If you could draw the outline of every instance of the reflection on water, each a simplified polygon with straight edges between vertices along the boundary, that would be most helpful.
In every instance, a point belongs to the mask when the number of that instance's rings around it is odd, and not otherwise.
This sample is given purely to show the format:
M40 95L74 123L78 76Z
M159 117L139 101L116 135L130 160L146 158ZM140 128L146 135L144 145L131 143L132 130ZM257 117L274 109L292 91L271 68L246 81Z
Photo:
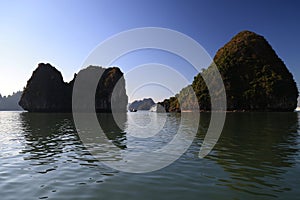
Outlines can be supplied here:
M298 117L298 113L228 113L224 129L221 137L212 154L206 158L216 161L229 174L231 178L220 179L218 184L226 186L234 190L241 191L251 194L269 197L276 197L281 192L292 190L289 186L283 179L282 175L288 172L288 170L296 165L297 158L299 162L299 150ZM207 119L203 122L207 123Z
M73 121L72 114L58 113L59 114L29 113L25 112L20 114L21 119L24 132L24 137L26 141L25 149L21 151L26 155L25 159L36 160L41 164L47 164L55 161L55 158L66 152L76 152L77 156L76 159L80 159L89 154L89 152L84 148L76 131ZM124 131L114 123L113 116L110 114L99 114L98 117L100 123L107 136L114 144L120 148L126 148L124 142L126 139ZM94 159L90 159L90 163L95 161ZM124 116L124 122L126 119Z
M76 149L72 149L72 151L82 152L83 148L77 148L81 145L78 137L75 133L71 114L51 114L27 113L25 112L20 114L21 119L24 132L24 137L26 141L24 149L22 151L25 155L24 159L32 160L36 160L38 163L35 164L47 164L55 162L55 159L60 157L60 153L61 155L70 143Z
M108 139L112 141L112 143L121 149L125 149L126 147L126 133L125 131L127 119L127 114L125 113L118 113L113 115L109 113L97 113L98 121L100 125ZM117 124L115 120L117 120Z
M201 113L199 130L196 138L191 146L183 156L171 165L161 170L143 174L129 174L110 169L94 158L82 143L76 131L71 114L39 114L15 112L0 112L0 194L2 199L14 199L22 197L22 199L164 199L274 199L296 199L300 194L300 163L299 113L228 113L223 132L218 142L211 153L202 160L197 157L210 120L210 113ZM98 114L98 120L107 137L120 151L150 151L163 147L171 141L177 132L182 119L180 114L168 114L163 116L142 112L138 113L128 113L118 118L118 126L111 114ZM133 129L137 125L149 124L152 115L153 120L161 121L166 116L164 126L159 123L156 125L163 128L157 133L149 138L143 137L138 138L140 129ZM183 122L185 131L189 132L189 123L192 123L193 115ZM148 163L141 162L138 166L142 167ZM158 130L157 126L152 130Z

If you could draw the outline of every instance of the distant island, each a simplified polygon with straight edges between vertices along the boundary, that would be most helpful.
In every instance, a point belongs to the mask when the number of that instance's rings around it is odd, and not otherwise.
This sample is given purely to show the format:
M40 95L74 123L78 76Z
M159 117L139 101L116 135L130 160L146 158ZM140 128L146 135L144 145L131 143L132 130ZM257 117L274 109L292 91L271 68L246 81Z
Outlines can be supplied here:
M25 110L32 112L72 112L72 95L75 78L81 76L87 77L94 76L98 74L102 74L98 84L95 96L95 111L100 112L111 112L111 102L116 100L120 111L125 111L128 103L128 99L125 88L125 81L122 73L119 68L115 67L105 68L94 66L90 66L82 70L77 74L75 74L73 80L68 83L64 82L62 75L57 69L49 64L40 63L28 81L18 104ZM117 97L114 99L111 98L113 90L118 81L120 81L120 91L117 91ZM91 81L87 78L83 81L86 87ZM84 111L85 105L80 105ZM89 88L87 87L83 89Z
M242 31L232 38L225 46L218 50L213 60L217 66L224 82L226 93L228 111L294 111L297 106L298 90L292 75L283 62L277 55L271 46L264 37L250 31ZM162 102L158 102L169 112L179 112L182 110L188 110L194 107L189 101L188 90L193 89L197 97L200 111L208 111L211 109L210 98L207 87L201 75L211 75L211 67L196 75L191 85L181 90L176 96L166 99ZM179 105L178 99L185 99L183 105Z
M3 97L0 93L0 111L16 111L23 110L22 107L20 107L18 103L21 97L22 93L22 91L18 91L18 92L12 94L12 95L5 96Z
M152 98L145 98L142 100L138 100L134 101L129 105L128 109L131 110L150 110L150 109L155 103Z

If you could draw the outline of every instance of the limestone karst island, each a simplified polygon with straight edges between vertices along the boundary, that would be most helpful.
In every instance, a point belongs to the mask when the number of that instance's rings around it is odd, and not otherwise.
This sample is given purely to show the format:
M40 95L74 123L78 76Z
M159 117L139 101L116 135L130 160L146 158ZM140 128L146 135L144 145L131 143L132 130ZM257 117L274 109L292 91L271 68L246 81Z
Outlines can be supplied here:
M222 77L225 86L227 101L227 110L232 111L294 111L297 106L298 90L292 75L287 68L282 60L278 56L264 37L250 31L242 31L232 38L224 47L220 48L213 59ZM197 75L191 85L197 96L200 110L205 111L210 111L210 98L207 87L201 75L210 73L210 67ZM173 111L177 112L181 110L188 110L193 109L194 105L192 105L194 101L189 101L188 91L191 87L185 87L176 96L159 103L164 106L167 111ZM179 105L178 99L184 99L182 105Z
M215 54L214 61L222 77L225 86L227 101L227 110L232 111L294 111L297 105L298 91L297 87L292 75L288 70L284 63L278 56L264 37L250 31L242 31L235 36ZM73 85L77 74L74 75L74 79L68 83L64 82L62 75L59 71L49 64L45 64L41 63L33 73L24 90L21 98L19 104L23 109L32 112L72 112L72 95ZM78 75L86 73L97 74L103 74L98 84L95 99L95 107L97 112L111 112L111 97L115 85L121 79L121 88L115 101L124 112L127 108L128 100L126 93L124 75L118 67L106 68L91 66L80 71ZM207 87L201 75L210 73L210 67L207 69L195 76L194 80L191 85L184 88L175 96L158 103L164 107L167 112L179 112L182 110L192 110L196 102L199 106L200 111L210 111L210 98ZM154 103L152 99L145 99L142 101L135 101L129 107L130 110L149 110ZM190 101L190 97L187 91L192 88L194 90L198 100L196 101ZM183 100L180 105L178 99ZM87 85L90 80L86 79Z
M40 63L35 71L33 72L32 77L28 80L27 85L23 92L22 96L19 103L22 108L30 112L72 112L72 94L74 82L77 76L85 75L86 78L84 84L87 84L81 88L86 89L90 83L89 77L96 74L102 75L97 86L95 97L95 108L97 112L111 112L111 98L114 87L118 81L120 84L120 91L118 91L115 101L121 110L126 111L128 100L125 89L125 84L123 74L118 67L114 67L105 69L101 67L90 66L82 70L77 74L74 75L74 79L68 83L64 82L62 75L57 69L49 64ZM84 105L80 105L82 109L84 109Z
M193 200L300 200L300 41L300 0L254 0L248 1L226 0L9 0L0 0L0 200Z

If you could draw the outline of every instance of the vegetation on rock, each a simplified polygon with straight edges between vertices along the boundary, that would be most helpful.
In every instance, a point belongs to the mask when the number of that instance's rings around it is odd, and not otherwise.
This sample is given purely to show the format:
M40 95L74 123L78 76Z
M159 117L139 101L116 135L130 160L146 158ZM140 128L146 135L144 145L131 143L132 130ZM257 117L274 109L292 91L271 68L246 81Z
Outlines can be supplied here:
M214 58L214 61L222 77L225 87L227 99L227 110L264 111L293 111L297 105L298 90L292 75L283 62L278 56L264 37L249 31L243 31L234 36L225 46L218 50ZM211 107L208 89L201 75L213 77L211 66L197 75L191 85L197 96L200 110L210 110ZM178 99L187 98L189 97L183 93L188 89L184 88L178 95L160 103L169 111L177 111L181 109L185 109L185 105L178 105Z

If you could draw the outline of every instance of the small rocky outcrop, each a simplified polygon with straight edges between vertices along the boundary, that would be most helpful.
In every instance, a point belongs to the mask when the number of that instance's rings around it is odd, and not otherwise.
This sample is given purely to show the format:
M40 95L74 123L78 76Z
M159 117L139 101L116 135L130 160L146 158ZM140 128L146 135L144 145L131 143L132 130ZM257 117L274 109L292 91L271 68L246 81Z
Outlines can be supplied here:
M150 109L149 111L151 112L164 113L167 111L165 109L162 105L158 104L154 104Z
M129 110L150 110L150 109L154 104L155 106L155 102L150 98L145 98L142 100L137 100L133 102L129 105Z
M28 81L21 98L19 104L23 109L32 112L72 112L72 95L73 87L76 77L85 74L102 74L100 81L98 83L95 98L95 110L98 112L111 112L112 93L115 86L120 79L119 88L120 88L114 96L114 101L118 100L117 105L124 111L126 111L127 101L127 97L125 87L125 81L122 73L119 68L113 67L105 69L106 68L91 66L82 70L77 74L74 75L74 79L68 83L64 82L62 75L57 69L49 64L40 63L33 73L31 77ZM89 84L90 80L87 78L84 83Z

